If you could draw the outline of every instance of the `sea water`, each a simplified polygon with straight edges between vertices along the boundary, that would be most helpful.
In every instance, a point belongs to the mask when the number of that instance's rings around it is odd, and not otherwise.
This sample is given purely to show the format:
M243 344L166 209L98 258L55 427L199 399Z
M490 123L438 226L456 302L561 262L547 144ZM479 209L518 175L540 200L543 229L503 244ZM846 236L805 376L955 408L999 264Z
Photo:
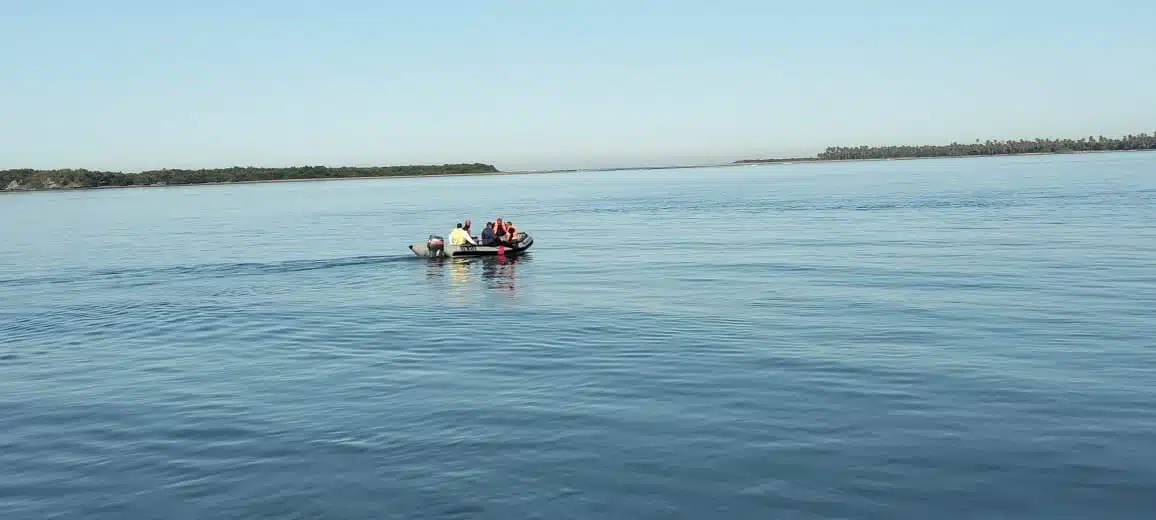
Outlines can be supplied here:
M1156 153L1098 154L773 165L720 168L64 191L0 195L0 519L280 518L807 519L1151 518L1156 502ZM412 256L405 247L470 218L476 231L499 215L536 237L530 256L433 262Z

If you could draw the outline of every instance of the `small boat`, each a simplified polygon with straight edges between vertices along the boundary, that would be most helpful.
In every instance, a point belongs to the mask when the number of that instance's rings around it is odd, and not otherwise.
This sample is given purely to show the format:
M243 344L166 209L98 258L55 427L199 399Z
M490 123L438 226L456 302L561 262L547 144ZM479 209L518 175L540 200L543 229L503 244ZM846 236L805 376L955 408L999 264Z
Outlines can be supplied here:
M425 242L410 244L409 248L416 256L433 257L449 257L515 255L523 253L533 245L534 240L530 234L523 232L518 232L516 242L497 246L472 245L468 244L462 245L447 244L441 236L431 235Z

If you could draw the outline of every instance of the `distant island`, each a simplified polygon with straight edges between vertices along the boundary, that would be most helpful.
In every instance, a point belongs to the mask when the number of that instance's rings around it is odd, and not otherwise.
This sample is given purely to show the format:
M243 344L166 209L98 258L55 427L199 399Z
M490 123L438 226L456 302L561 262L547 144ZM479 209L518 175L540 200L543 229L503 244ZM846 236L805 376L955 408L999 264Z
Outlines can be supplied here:
M745 164L816 161L892 159L911 158L956 157L1031 154L1052 154L1108 151L1156 150L1156 132L1152 135L1142 133L1118 138L1107 138L1103 136L1074 139L1050 139L1016 140L976 142L972 144L953 143L945 145L894 145L882 146L830 147L813 157L765 159L747 159L737 161L733 164Z
M34 191L38 190L143 186L168 186L202 184L355 178L467 175L499 172L494 165L480 163L395 166L375 167L336 167L314 166L272 168L238 167L211 169L173 169L153 170L131 173L74 169L39 170L29 169L0 170L0 191Z

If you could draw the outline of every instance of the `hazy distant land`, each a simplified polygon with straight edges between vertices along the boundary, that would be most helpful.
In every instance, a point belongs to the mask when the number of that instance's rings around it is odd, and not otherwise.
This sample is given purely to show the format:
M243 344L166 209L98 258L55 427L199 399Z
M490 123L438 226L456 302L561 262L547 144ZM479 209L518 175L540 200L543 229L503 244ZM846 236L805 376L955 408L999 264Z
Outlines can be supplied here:
M37 170L31 169L0 170L0 192L96 188L164 186L366 178L569 172L633 169L669 169L702 167L708 165L693 165L627 168L560 169L504 172L489 164L479 163L458 164L358 167L301 166L297 167L237 167L210 169L163 169L131 173L74 169ZM755 164L958 157L1034 154L1052 154L1113 151L1156 150L1156 134L1142 134L1113 138L1087 136L1077 139L1042 139L975 142L971 144L830 147L813 157L746 159L711 166L734 166Z
M1096 137L1092 136L1076 139L1047 139L995 141L991 140L969 144L952 143L947 145L901 145L838 147L831 147L811 158L763 159L747 159L734 162L739 164L809 161L955 157L1033 154L1049 154L1109 151L1148 150L1156 149L1156 132L1152 135L1142 133L1118 138Z

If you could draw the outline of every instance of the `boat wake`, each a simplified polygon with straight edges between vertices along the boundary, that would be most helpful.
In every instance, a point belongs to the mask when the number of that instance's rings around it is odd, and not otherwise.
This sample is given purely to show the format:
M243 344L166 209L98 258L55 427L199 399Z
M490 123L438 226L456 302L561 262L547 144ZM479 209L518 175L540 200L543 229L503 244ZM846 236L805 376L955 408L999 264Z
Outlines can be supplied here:
M291 260L268 262L223 263L83 270L63 276L40 277L36 276L27 276L11 278L0 278L0 287L14 287L121 281L134 285L148 285L150 281L172 280L188 278L225 278L241 276L252 276L360 266L389 264L415 260L413 255L397 255L393 256L363 256L310 260Z

